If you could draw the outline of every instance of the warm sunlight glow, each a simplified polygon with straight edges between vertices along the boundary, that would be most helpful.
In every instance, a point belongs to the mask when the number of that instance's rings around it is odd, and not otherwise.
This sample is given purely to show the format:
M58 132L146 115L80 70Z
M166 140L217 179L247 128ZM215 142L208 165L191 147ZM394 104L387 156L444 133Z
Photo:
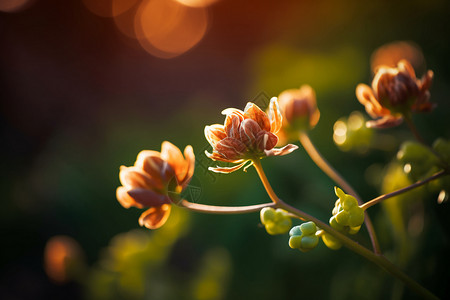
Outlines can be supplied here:
M150 0L142 3L135 17L135 25L136 35L144 49L153 55L162 58L171 58L180 55L195 46L203 37L206 32L208 25L208 14L205 8L190 8L173 1L159 0Z
M26 6L27 4L31 3L31 0L1 0L0 3L0 11L6 12L10 12L10 13L19 11L20 10Z
M97 15L103 17L114 17L122 14L127 11L131 8L136 4L138 0L83 0L84 4L88 10Z
M174 0L186 6L193 7L206 7L218 1L219 0Z

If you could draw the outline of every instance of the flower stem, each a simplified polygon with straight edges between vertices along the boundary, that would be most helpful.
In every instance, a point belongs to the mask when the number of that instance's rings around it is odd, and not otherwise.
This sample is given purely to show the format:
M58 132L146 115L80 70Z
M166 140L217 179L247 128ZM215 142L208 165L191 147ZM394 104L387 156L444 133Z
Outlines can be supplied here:
M323 230L337 239L346 247L352 251L364 257L390 274L399 279L412 290L425 299L438 299L435 295L408 276L385 258L385 257L378 253L373 252L349 238L343 234L337 231L330 226L316 218L300 210L289 205L277 197L270 185L259 161L257 161L254 165L267 192L274 203L274 207L283 209L297 216L301 219L314 222L321 230Z
M425 145L427 145L425 141L419 133L413 122L410 114L405 114L403 115L405 122L417 140L418 141L422 144Z
M270 184L264 172L259 158L257 158L252 160L255 168L267 192L270 198L275 204L279 202L280 200L275 193Z
M417 182L393 192L379 196L367 202L360 206L364 210L387 199L398 195L406 192L423 185L427 183L440 177L448 174L445 170L441 170L428 178L418 181Z
M267 203L255 205L245 206L219 206L207 205L195 203L190 202L184 199L180 201L179 205L193 211L212 214L241 214L255 212L259 211L265 207L272 207L276 205L272 203Z
M310 157L318 167L336 183L348 194L354 196L357 200L359 205L363 205L363 202L358 194L348 182L338 173L320 153L314 145L306 132L301 132L299 136L299 140ZM370 218L366 211L364 221L375 253L381 253L379 244L376 235L374 227Z

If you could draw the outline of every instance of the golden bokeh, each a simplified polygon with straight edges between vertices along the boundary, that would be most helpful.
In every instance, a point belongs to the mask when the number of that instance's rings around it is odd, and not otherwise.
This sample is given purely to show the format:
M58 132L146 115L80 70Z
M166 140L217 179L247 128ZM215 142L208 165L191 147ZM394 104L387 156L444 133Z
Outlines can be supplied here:
M135 27L136 35L141 45L146 51L155 56L162 58L172 58L181 55L196 45L202 39L206 32L208 27L208 13L206 9L202 8L193 8L185 6L177 2L162 0L149 0L142 3L135 17Z
M175 1L186 6L193 7L205 7L209 6L214 3L218 1L219 0L175 0Z

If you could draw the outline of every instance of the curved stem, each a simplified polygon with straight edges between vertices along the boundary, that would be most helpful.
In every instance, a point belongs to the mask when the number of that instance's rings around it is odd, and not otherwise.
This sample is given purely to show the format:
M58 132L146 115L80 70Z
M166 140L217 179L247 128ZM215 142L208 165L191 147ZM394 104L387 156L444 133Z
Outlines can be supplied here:
M252 160L255 168L267 192L270 198L273 202L274 203L278 203L280 200L275 193L270 184L264 172L259 158L257 158Z
M260 210L265 207L272 207L276 205L272 203L267 203L255 205L245 206L233 206L235 207L227 206L219 206L207 205L195 203L190 202L184 199L180 201L179 205L193 211L212 214L241 214L255 212L261 211Z
M357 200L359 205L363 205L363 202L358 194L348 182L336 171L320 153L314 145L306 132L301 132L299 136L299 140L310 157L318 167L336 183L348 194L354 196ZM375 253L381 253L379 244L376 235L374 227L370 218L366 211L364 221Z
M263 184L266 188L267 192L274 203L274 207L283 209L305 220L314 222L318 227L337 239L346 247L356 253L364 257L378 266L387 272L401 280L405 284L419 295L426 299L438 299L435 295L408 276L389 261L382 255L371 251L344 235L318 219L300 210L289 205L277 197L270 185L259 161L257 161L254 165Z
M446 171L445 170L441 170L430 177L412 184L406 187L390 193L383 195L382 195L367 202L360 206L361 208L365 210L370 207L389 198L393 197L406 192L423 185L442 176L447 175L448 175Z
M422 144L425 145L427 145L425 141L419 133L413 122L410 114L404 114L404 118L405 122L417 140L418 141Z

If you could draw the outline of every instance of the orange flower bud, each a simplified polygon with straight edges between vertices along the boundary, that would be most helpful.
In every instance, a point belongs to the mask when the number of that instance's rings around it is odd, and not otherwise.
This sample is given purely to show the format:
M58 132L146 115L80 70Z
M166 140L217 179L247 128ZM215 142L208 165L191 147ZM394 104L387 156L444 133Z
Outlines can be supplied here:
M215 124L205 127L205 137L213 148L213 153L205 153L211 159L225 162L240 163L239 165L227 168L227 167L208 168L213 171L224 173L230 173L242 167L250 160L267 156L284 155L296 150L297 146L293 145L288 145L281 149L273 149L279 138L275 135L281 127L282 118L276 98L272 98L269 107L269 113L267 114L260 109L256 104L249 102L243 111L232 108L225 109L222 113L226 115L224 125Z
M168 193L180 193L188 184L193 175L195 163L195 157L191 146L187 146L184 151L184 156L178 148L169 142L166 141L162 143L161 152L147 150L141 151L138 155L134 166L130 167L121 166L119 176L122 186L117 188L116 195L119 202L124 208L134 207L141 208L150 207L141 216L139 220L140 225L152 229L160 228L166 221L170 213L171 203Z
M280 143L285 144L289 140L297 140L299 131L313 129L318 122L320 117L320 113L317 107L315 92L309 85L304 85L297 89L291 89L283 91L278 97L280 107L283 117L283 121L281 131L278 135L281 140Z
M360 103L364 105L367 112L371 117L380 119L367 122L367 126L381 128L392 127L398 125L402 122L404 116L409 115L410 111L419 112L429 111L434 107L429 101L430 96L429 89L431 85L433 74L430 70L423 76L421 80L417 79L414 70L407 60L401 60L395 68L383 66L379 67L375 76L372 82L372 88L364 84L359 84L356 89L356 95Z

